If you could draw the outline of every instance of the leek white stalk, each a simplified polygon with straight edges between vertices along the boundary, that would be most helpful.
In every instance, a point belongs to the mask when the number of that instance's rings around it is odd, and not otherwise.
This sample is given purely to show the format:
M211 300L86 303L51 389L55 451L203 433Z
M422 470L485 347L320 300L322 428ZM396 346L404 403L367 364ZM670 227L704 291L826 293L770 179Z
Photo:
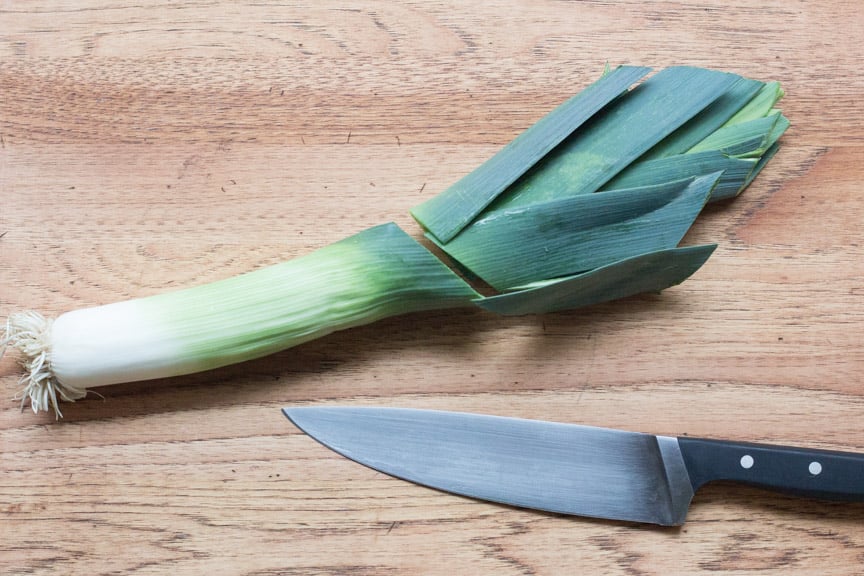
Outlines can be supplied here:
M34 312L20 312L9 316L2 345L19 349L25 370L23 403L28 397L34 411L53 409L59 418L59 399L71 401L84 397L89 387L175 376L206 370L271 354L341 329L366 324L395 314L468 305L478 294L433 255L394 224L385 224L365 231L300 258L213 283L137 299L70 311L51 321Z

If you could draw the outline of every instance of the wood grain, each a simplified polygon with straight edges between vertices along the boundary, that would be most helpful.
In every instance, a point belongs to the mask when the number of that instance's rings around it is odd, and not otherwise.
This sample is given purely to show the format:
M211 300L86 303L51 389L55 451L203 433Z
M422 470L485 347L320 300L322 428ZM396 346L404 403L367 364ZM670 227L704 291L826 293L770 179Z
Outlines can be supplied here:
M223 278L309 252L369 226L392 219L419 238L407 210L457 180L558 103L594 80L605 62L652 65L695 64L781 81L788 94L781 106L793 123L776 158L741 198L706 210L684 243L719 242L718 251L692 279L661 294L540 317L500 318L476 310L418 314L346 331L261 360L188 377L112 387L64 409L65 420L18 410L18 368L9 356L0 364L0 567L2 574L292 575L297 574L860 574L864 559L864 505L808 502L728 485L709 486L697 495L684 528L664 529L541 514L446 495L386 477L332 454L292 427L278 411L283 404L377 404L462 410L600 425L671 435L683 434L864 451L864 328L864 254L860 230L864 215L864 125L860 118L860 46L864 45L864 15L856 3L836 0L694 1L276 2L86 0L75 2L0 2L0 314L31 307L50 314Z

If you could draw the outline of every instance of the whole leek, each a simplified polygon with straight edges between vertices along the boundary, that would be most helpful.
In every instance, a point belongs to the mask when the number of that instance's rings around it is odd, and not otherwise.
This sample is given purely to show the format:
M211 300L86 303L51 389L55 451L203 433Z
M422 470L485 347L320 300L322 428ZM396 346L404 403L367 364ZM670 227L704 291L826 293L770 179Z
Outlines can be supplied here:
M600 79L561 105L452 187L411 210L429 240L451 257L459 275L393 223L374 227L302 257L222 281L138 299L68 312L52 320L30 311L11 314L0 343L0 357L8 346L19 350L24 368L22 405L28 398L34 411L53 409L60 417L59 401L85 397L88 387L192 373L267 355L342 329L409 312L476 305L497 314L534 314L564 310L674 286L693 274L711 254L715 246L678 247L679 242L707 202L733 198L749 185L778 149L778 141L790 123L775 107L783 93L777 82L766 83L723 72L691 67L671 67L645 79L649 68L625 66L606 70ZM464 278L481 281L496 292L482 297Z

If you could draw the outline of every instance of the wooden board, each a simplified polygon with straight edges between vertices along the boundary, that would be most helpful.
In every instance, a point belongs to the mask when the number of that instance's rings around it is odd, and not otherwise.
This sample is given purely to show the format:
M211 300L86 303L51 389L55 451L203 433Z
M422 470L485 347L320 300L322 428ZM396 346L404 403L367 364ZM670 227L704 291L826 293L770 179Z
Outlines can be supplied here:
M63 421L18 408L18 367L9 355L0 362L0 570L5 574L287 575L292 574L860 574L864 560L864 505L803 501L729 485L710 486L697 494L684 528L662 529L541 514L446 495L380 475L324 449L284 420L278 408L298 404L373 404L462 410L617 427L659 434L705 436L864 452L864 272L861 224L864 219L864 125L861 121L863 14L857 3L826 0L599 2L160 2L88 0L73 3L40 1L0 4L0 315L30 307L51 314L219 279L294 257L391 219L419 238L407 210L456 181L561 101L595 79L605 62L651 65L695 64L781 82L788 93L781 106L793 124L777 157L741 198L706 210L684 243L719 242L718 251L690 281L661 294L539 317L501 318L477 310L417 314L343 332L258 361L188 377L111 387L65 409Z

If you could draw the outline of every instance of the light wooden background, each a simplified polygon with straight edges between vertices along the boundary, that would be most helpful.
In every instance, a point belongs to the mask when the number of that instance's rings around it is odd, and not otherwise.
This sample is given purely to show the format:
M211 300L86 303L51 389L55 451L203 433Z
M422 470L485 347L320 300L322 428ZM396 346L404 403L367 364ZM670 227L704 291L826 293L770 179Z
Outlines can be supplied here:
M864 309L862 59L864 16L855 0L422 2L8 1L0 3L0 315L31 307L49 314L210 281L301 255L374 224L394 220L419 237L407 210L467 173L546 112L596 78L605 62L651 65L696 64L782 82L788 93L782 107L793 123L780 153L742 198L707 210L684 243L719 242L719 250L689 282L663 293L568 313L514 319L467 311L419 314L341 333L259 361L185 378L117 386L65 409L65 420L18 410L15 359L0 361L0 573L49 575L540 574L861 574L864 569L864 505L807 502L724 484L699 492L683 529L661 529L536 513L446 495L386 477L341 458L298 432L278 411L284 405L314 403L377 404L462 410L599 425L672 435L694 435L864 451Z

